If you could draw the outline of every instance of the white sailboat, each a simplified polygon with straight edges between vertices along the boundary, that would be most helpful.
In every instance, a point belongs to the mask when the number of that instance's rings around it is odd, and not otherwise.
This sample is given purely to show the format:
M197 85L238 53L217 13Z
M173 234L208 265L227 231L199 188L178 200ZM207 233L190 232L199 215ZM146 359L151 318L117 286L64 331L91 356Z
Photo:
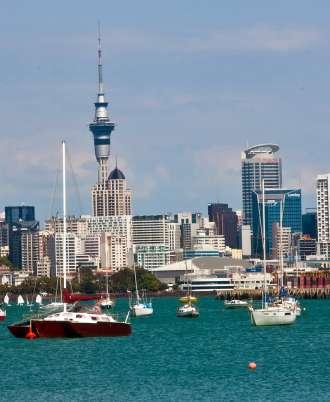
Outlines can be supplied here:
M199 316L199 311L196 306L195 306L190 302L187 303L177 308L177 313L175 314L179 317L188 317L195 318Z
M284 271L283 248L283 242L282 238L283 232L282 234L283 224L283 200L280 201L280 272L281 272L279 284L279 295L271 304L272 307L283 307L291 310L295 312L297 317L301 315L301 309L298 299L297 301L294 297L290 297L287 291L284 287Z
M35 302L40 306L42 305L42 296L39 294L37 294Z
M23 306L25 303L24 299L20 294L17 299L17 305L19 306Z
M135 283L135 292L136 296L135 301L130 295L129 302L129 306L132 316L145 316L152 315L153 313L153 308L151 300L147 300L145 295L143 292L142 297L140 297L138 289L136 271L135 266L133 266Z
M4 304L8 306L11 304L9 304L10 302L9 296L6 292L6 294L4 298Z
M279 306L273 306L269 305L267 298L266 266L266 235L265 212L265 195L264 180L262 180L262 202L263 206L262 221L262 230L263 252L263 259L264 281L263 288L262 305L261 309L254 309L253 306L249 306L250 319L252 324L258 326L283 325L288 324L292 324L296 319L296 312L290 309L283 305Z
M99 304L102 309L110 309L114 307L115 301L110 298L109 288L109 284L108 273L106 273L106 296L105 298L100 300Z

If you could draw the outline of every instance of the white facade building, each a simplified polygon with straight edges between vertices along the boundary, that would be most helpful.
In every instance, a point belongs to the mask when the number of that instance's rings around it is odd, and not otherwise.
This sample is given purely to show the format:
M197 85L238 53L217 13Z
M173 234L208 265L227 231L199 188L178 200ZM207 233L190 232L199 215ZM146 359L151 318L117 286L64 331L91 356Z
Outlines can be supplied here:
M202 229L198 229L196 234L193 238L193 249L198 250L213 250L217 251L221 253L224 253L226 249L225 242L225 237L222 235L215 235L213 230Z
M170 264L170 252L168 246L161 244L152 244L148 245L134 245L134 252L136 256L136 259L138 266L143 268L147 270L152 270L161 266Z
M76 273L77 269L77 263L76 256L81 253L81 240L78 236L73 233L67 233L66 238L66 271L69 275ZM63 272L63 233L55 233L55 258L56 276L62 276Z
M319 175L317 177L317 222L318 242L330 242L330 172L329 174Z

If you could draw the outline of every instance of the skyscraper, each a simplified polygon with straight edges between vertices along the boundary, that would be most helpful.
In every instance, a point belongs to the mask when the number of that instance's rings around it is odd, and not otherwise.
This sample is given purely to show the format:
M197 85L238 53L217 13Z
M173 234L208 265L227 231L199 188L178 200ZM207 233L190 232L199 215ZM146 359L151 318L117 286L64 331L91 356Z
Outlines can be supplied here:
M236 213L226 204L217 203L213 203L208 205L208 214L210 222L214 222L216 227L216 235L224 235L226 245L232 248L238 248L238 217Z
M281 159L276 154L280 148L276 145L272 144L264 144L251 147L242 152L242 188L243 210L243 225L252 225L252 192L261 190L262 180L264 180L265 189L270 188L276 189L281 187L282 183L282 170Z
M318 175L317 178L317 227L318 243L330 243L330 216L329 212L330 206L330 173L328 174Z
M127 182L125 176L121 170L116 167L110 174L106 181L101 186L98 184L93 187L92 192L92 208L94 216L112 216L131 215L131 190L127 188Z
M302 216L302 231L304 235L308 235L313 239L317 239L317 212L313 209L310 208L306 210L306 211Z
M301 233L302 229L301 198L301 189L267 189L265 192L265 214L266 236L266 252L269 257L273 252L273 245L272 240L273 224L280 223L281 202L282 204L282 228L290 228L292 234L297 233ZM253 231L252 254L260 256L262 255L262 241L261 230L263 217L262 214L262 195L261 190L257 192L252 192L252 210L253 214L252 227Z
M33 240L36 239L35 234L37 234L39 228L39 224L35 219L34 206L15 206L13 207L5 207L5 221L8 226L9 248L9 257L14 266L21 268L26 268L25 262L28 258L26 256L31 254L33 249Z

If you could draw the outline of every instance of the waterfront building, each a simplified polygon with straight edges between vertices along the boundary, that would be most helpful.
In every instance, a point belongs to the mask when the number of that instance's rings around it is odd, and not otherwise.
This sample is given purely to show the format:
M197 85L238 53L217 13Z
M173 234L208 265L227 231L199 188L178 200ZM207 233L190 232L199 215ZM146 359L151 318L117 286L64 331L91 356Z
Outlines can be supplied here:
M276 223L280 223L280 219L281 203L282 205L282 226L291 229L292 236L293 234L302 232L301 195L301 189L265 189L265 205L266 245L266 250L267 256L271 256L273 252L272 232L273 224ZM252 226L253 239L252 244L252 256L262 256L263 252L262 247L262 241L261 230L263 217L262 214L262 195L261 191L252 192L253 221Z
M308 235L309 236L313 239L317 239L317 213L316 209L308 208L304 214L302 216L302 231L304 235Z
M161 266L170 264L170 251L168 246L163 244L145 244L143 245L134 245L134 252L136 260L138 266L147 270L152 270L156 268Z
M317 253L317 242L315 238L314 239L308 236L309 235L303 235L297 242L297 251L299 256L302 261L305 261L307 256L315 256Z
M208 204L208 213L209 221L215 223L217 235L223 235L225 239L226 245L231 248L238 248L238 217L235 211L228 207L228 204L214 203Z
M196 234L193 238L193 250L195 251L199 250L200 251L216 251L220 254L222 254L226 251L225 236L223 235L218 235L214 233L214 230L211 230L202 228L198 229Z
M252 192L261 190L262 180L264 180L264 185L266 189L270 188L274 189L282 187L282 164L281 159L277 154L279 147L273 144L264 144L251 147L243 151L241 156L242 164L242 184L243 218L243 224L251 226L253 221L252 208Z
M242 225L241 232L242 230L241 241L242 253L243 257L250 257L251 255L251 242L252 238L251 227L250 225Z

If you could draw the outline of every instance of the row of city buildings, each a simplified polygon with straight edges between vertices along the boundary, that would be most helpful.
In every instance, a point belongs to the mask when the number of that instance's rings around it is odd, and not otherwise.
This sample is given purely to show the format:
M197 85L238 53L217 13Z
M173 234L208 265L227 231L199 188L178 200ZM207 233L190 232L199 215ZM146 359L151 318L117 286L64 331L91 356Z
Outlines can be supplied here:
M98 54L98 91L95 106L95 116L89 128L93 136L95 156L98 164L98 180L91 190L92 206L92 215L67 216L66 256L69 274L75 275L78 270L88 267L98 270L116 271L134 264L150 270L198 257L215 257L229 255L236 259L262 257L262 223L265 219L266 235L266 253L268 258L278 259L282 256L287 259L328 258L330 247L330 174L319 176L317 180L317 209L302 213L302 193L300 188L284 188L282 182L282 163L277 145L267 144L250 147L242 152L242 210L234 211L227 203L209 203L207 217L199 212L183 212L168 214L133 216L132 211L132 192L129 188L124 174L117 166L112 172L108 173L108 162L110 155L110 138L115 125L110 119L103 86L101 49L99 45ZM34 206L8 206L0 219L0 255L9 257L13 265L27 274L42 276L61 276L63 264L63 217L55 216L47 219L42 228L36 219ZM265 190L262 195L262 182Z

